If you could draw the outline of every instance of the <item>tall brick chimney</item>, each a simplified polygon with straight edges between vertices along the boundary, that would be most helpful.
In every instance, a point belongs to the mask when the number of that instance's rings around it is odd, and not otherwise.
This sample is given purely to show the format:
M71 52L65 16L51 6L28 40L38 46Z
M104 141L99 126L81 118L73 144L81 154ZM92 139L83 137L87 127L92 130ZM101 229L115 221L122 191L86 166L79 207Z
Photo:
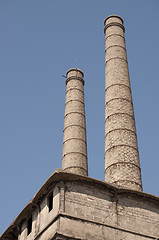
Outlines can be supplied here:
M86 130L85 114L84 95L84 88L83 90L84 83L83 79L84 75L82 71L73 67L72 69L68 70L67 74L66 85L66 94L65 113L64 126L63 145L63 149L62 168L68 172L69 172L81 175L88 176L87 153Z
M124 34L125 30L121 17L113 15L106 18L104 22L105 44L105 77L106 81L105 86L105 182L116 184L117 186L135 190L142 191L141 171L140 166L136 131L133 107L128 67L127 57Z

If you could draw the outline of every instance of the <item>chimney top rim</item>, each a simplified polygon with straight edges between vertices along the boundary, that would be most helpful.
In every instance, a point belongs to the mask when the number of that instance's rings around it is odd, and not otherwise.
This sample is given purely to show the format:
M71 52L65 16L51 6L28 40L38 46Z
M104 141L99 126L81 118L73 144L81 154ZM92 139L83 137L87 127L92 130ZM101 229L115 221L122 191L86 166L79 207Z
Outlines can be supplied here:
M84 78L84 73L82 72L83 71L77 68L72 68L68 70L66 74L66 77L70 71L77 71L81 73Z
M114 17L119 18L122 22L123 23L124 23L123 19L118 15L112 15L108 16L106 19L105 17L104 24L105 25L107 20L110 18Z

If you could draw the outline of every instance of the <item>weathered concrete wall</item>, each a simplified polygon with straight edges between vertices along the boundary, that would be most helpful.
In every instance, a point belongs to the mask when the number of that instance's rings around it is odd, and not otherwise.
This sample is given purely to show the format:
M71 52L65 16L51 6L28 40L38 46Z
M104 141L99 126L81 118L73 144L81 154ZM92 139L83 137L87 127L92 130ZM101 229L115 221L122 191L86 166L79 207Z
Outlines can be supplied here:
M105 29L104 27L105 35L105 80L106 78L105 87L105 181L109 183L113 183L119 186L126 188L142 191L141 173L138 150L134 115L130 84L126 50L124 34L125 29L123 25L123 20L118 16L109 16L105 21Z
M122 194L121 194L118 200L117 210L118 218L118 225L131 231L136 231L134 232L140 233L151 236L158 236L159 238L159 203L156 202L151 200L145 199L145 197L143 196L137 197L134 195L124 193Z
M101 181L82 176L61 171L54 174L45 184L34 199L30 209L24 209L21 214L11 227L2 236L1 240L9 239L28 240L44 240L59 239L64 240L68 239L107 240L147 240L159 238L159 197L154 196L136 191L115 188L114 186ZM54 201L53 208L49 213L48 208L48 195L53 189L54 196L53 201ZM31 213L33 217L32 228L31 234L27 235L27 221ZM12 238L15 226L22 230L19 234L19 237ZM34 203L40 203L40 212L37 204ZM47 194L47 189L49 190Z
M87 155L87 151L86 128L85 116L84 95L84 91L83 87L84 83L83 76L84 76L82 71L78 69L70 69L67 73L66 88L66 92L65 113L64 126L63 147L63 151L62 168L66 171L81 175L88 176Z
M148 197L144 194L138 194L134 192L121 191L117 192L105 187L97 185L84 183L75 183L71 182L66 184L65 201L65 211L66 215L60 221L60 232L72 237L73 236L80 239L105 239L110 240L129 239L133 240L146 239L156 239L159 235L159 202Z

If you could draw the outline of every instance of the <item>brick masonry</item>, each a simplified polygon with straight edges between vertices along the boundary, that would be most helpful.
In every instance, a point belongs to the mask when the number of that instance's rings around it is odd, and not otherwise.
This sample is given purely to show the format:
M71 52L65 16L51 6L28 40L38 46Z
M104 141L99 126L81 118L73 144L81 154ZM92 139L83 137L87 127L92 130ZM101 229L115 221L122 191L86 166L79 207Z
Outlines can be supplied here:
M105 148L106 160L106 181L101 181L87 176L87 155L86 132L83 87L84 83L82 70L76 69L71 69L67 72L66 89L66 99L64 129L63 156L63 168L55 171L17 217L0 237L0 240L155 240L159 239L159 197L142 192L141 176L133 108L125 47L123 20L117 16L111 16L105 20L106 44L106 100L105 104L106 108ZM31 231L29 231L28 223L32 216ZM50 210L50 200L52 204L52 208Z

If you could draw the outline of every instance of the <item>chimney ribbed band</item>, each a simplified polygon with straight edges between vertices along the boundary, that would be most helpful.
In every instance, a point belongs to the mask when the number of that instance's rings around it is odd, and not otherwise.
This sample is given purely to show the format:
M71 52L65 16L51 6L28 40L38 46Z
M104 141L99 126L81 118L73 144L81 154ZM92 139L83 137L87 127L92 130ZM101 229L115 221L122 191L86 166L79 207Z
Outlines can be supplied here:
M83 79L83 78L76 76L72 76L66 79L66 86L67 84L70 80L78 80L82 82L84 86L85 83Z
M104 34L105 32L108 27L115 26L121 27L125 33L125 27L121 24L116 22L112 22L108 24L104 27Z

